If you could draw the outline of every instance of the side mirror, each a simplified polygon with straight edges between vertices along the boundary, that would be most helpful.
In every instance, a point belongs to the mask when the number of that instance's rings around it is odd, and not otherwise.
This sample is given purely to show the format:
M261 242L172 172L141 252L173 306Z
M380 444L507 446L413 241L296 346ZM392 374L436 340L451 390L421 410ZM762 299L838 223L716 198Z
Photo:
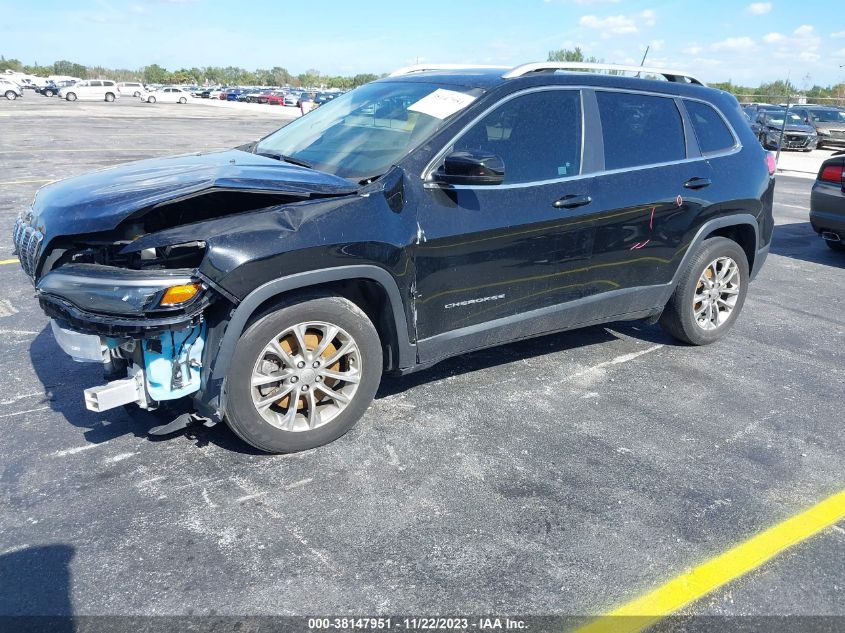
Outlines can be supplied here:
M434 174L436 180L447 184L488 186L501 184L504 180L505 174L504 162L499 156L485 152L457 151L446 156L443 166Z

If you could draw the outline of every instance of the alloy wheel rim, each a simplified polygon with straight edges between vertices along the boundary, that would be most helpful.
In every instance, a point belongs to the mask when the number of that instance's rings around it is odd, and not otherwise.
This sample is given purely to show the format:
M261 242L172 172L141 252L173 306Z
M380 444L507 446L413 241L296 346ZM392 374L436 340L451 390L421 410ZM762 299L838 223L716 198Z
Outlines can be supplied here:
M739 267L735 260L727 256L717 258L709 263L702 272L697 284L693 299L693 313L696 324L704 330L709 331L715 330L722 326L730 317L734 310L739 296L741 281Z
M316 321L308 321L293 325L271 339L259 354L251 374L249 387L254 407L263 419L273 426L282 430L294 432L310 431L330 423L352 402L361 380L363 367L359 347L353 337L337 325Z

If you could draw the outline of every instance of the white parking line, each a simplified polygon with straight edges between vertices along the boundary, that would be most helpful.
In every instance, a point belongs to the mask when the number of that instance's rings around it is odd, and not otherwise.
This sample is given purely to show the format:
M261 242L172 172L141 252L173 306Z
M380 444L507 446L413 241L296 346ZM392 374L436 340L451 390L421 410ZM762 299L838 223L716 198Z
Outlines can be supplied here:
M50 408L49 406L46 406L33 409L17 412L5 414L0 415L0 418L11 417L39 411L46 410Z
M52 456L57 457L61 457L78 453L94 448L102 445L100 444L89 444L84 446L61 450L53 453Z
M644 350L618 356L608 361L605 361L576 373L566 377L567 381L577 378L597 372L606 367L629 362L639 357L657 350L663 347L663 344L658 344Z

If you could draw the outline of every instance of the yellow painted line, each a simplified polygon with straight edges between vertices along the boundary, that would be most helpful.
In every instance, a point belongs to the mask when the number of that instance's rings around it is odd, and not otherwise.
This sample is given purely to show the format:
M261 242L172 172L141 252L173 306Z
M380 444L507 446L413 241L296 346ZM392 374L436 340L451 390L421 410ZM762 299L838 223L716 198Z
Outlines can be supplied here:
M27 184L36 183L49 183L55 181L52 179L31 179L27 180L6 181L0 182L0 186L9 185Z
M845 490L828 498L805 511L770 528L712 559L673 579L649 593L626 604L580 628L576 633L635 633L644 630L662 619L734 580L756 569L785 550L805 540L845 518Z
M16 258L12 258L14 259L10 259L0 260L0 265L4 265L13 264L19 263L19 260Z

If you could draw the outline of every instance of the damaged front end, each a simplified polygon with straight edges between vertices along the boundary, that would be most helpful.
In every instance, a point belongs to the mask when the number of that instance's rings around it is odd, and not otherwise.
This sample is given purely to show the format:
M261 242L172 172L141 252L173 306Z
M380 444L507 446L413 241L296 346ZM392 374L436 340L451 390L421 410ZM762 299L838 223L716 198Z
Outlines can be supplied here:
M238 300L199 271L210 249L201 231L204 223L318 198L348 195L356 190L344 180L235 150L144 161L58 182L40 189L30 210L18 218L14 231L15 249L22 266L33 283L42 309L51 319L51 329L60 347L77 361L102 363L107 384L84 390L86 408L97 412L128 404L152 410L164 402L197 394L202 389L210 360L207 343L210 314L226 314Z
M203 352L207 330L204 313L213 299L213 291L189 269L155 270L134 270L96 264L75 264L71 263L48 272L37 283L36 290L42 308L51 319L52 331L59 346L76 361L102 363L108 384L84 390L87 409L98 412L127 404L135 404L144 409L155 409L161 402L185 397L199 390L201 386Z

